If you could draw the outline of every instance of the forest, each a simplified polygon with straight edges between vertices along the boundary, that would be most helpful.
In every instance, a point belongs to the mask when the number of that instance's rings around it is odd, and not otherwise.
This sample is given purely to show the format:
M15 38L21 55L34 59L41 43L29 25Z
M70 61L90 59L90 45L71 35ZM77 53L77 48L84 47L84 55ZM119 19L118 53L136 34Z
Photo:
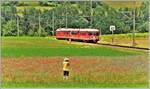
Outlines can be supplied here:
M117 29L113 32L116 34L120 34L131 33L133 32L133 14L135 9L135 32L138 33L143 33L148 32L148 15L149 17L148 10L148 1L135 2L132 4L128 6L128 4L133 2L125 2L123 3L127 6L122 8L121 6L121 2L115 2L93 1L36 1L32 2L30 1L26 2L22 1L8 1L10 2L3 1L1 5L1 35L4 36L51 36L55 35L55 30L59 28L95 28L101 30L102 35L103 34L109 34L111 33L109 29L110 25L115 25Z

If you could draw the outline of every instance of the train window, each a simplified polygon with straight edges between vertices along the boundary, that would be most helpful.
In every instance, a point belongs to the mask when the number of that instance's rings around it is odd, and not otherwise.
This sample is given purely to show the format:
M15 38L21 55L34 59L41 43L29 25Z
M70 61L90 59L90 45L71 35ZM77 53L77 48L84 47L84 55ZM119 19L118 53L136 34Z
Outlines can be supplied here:
M97 37L99 34L100 33L96 33Z
M98 36L100 34L98 32L94 32L90 34Z
M74 31L72 31L71 34L73 35L77 35L78 32Z
M90 33L89 31L89 35L92 35L91 31Z
M86 33L84 32L80 32L81 35L86 35Z

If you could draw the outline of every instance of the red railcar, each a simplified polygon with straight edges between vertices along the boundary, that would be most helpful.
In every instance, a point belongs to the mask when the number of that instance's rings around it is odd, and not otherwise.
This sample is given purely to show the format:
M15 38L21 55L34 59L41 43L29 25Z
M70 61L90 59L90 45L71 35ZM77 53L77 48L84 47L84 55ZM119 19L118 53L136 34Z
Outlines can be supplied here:
M84 29L80 29L66 28L60 28L56 30L56 38L59 39L65 39L70 40L68 39L75 40L81 40L86 42L90 42L97 43L98 40L99 42L99 38L100 32L98 29L90 29L88 28Z

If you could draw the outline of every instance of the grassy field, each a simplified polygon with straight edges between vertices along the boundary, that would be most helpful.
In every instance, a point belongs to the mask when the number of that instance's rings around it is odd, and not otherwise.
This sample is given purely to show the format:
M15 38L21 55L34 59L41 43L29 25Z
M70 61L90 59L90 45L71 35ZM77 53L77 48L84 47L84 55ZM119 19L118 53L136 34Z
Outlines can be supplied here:
M120 45L131 46L132 46L132 33L127 33L129 34L114 34L114 44ZM135 46L137 47L148 48L149 46L148 42L149 36L148 34L150 33L136 33L135 36L135 41L137 45ZM100 43L112 43L112 35L102 35L101 39L102 40L98 42Z
M52 38L33 38L29 37L17 38L14 37L10 38L5 37L7 38L3 38L2 51L3 51L2 56L5 57L27 57L42 56L46 57L53 56L108 56L112 57L111 56L115 57L116 56L124 56L137 55L141 54L141 52L137 52L128 50L124 50L111 48L105 47L99 47L94 45L80 44L69 44L69 42L65 41L58 41Z
M126 49L118 48L107 47L94 45L85 44L77 42L72 42L71 44L67 41L61 40L57 40L51 37L19 37L21 38L15 37L3 37L2 40L2 63L3 73L2 78L3 80L2 87L148 87L148 53L143 51L138 51ZM71 65L70 70L71 74L69 80L63 80L62 71L62 61L65 56L69 56Z

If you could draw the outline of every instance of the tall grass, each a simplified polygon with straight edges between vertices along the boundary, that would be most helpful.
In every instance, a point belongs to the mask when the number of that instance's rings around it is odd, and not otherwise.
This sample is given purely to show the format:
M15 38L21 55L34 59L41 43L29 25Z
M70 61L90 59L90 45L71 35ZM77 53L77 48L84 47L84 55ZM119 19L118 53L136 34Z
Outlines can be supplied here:
M62 65L63 57L32 57L12 58L7 58L2 62L4 63L3 68L3 82L2 86L5 87L145 87L145 89L148 85L148 79L147 81L148 75L148 70L147 72L148 67L147 63L146 56L135 56L133 57L123 57L125 58L119 57L115 58L107 57L70 57L70 65L71 63L70 70L70 76L68 80L64 80L63 78L62 71Z

